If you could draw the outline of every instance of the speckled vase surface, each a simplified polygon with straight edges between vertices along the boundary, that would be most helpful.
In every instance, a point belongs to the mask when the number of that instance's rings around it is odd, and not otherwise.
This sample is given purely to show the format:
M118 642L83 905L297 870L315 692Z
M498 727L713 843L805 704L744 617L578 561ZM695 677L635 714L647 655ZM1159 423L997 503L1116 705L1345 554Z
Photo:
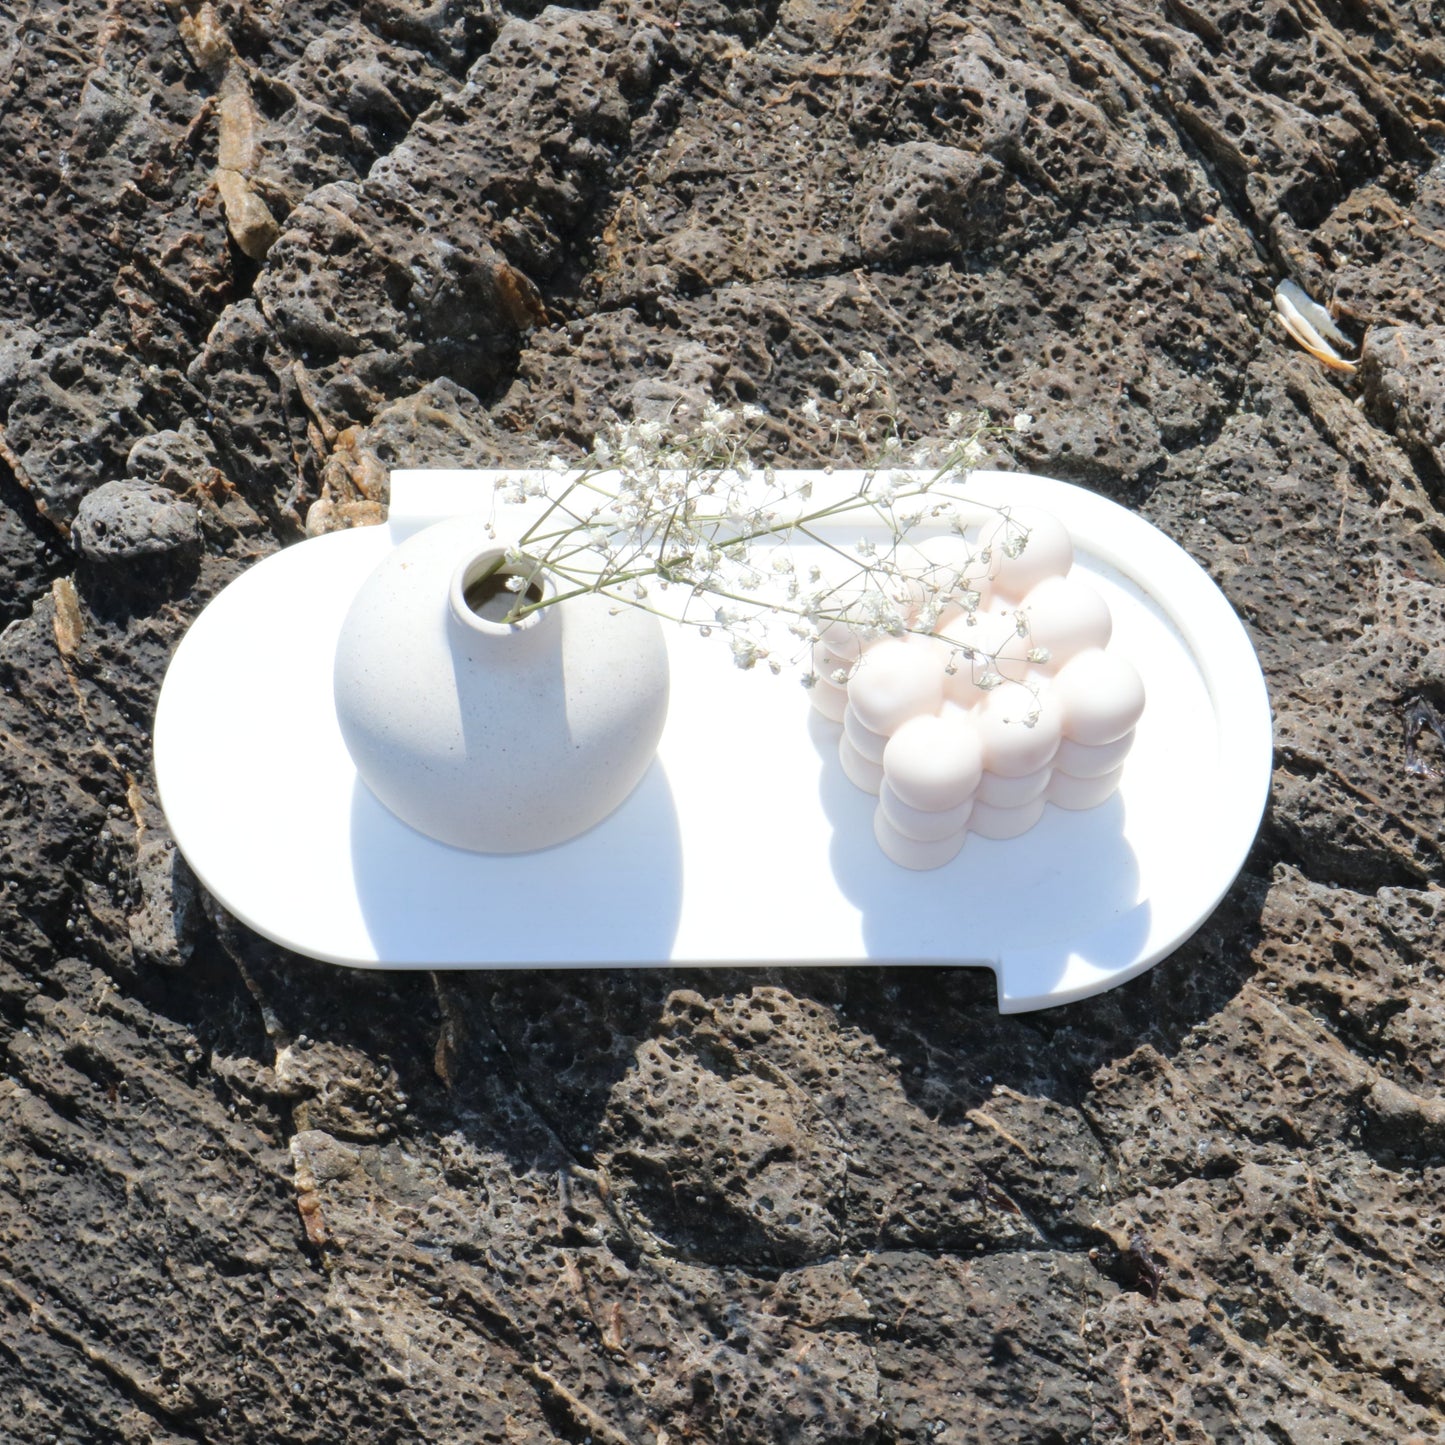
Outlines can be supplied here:
M521 853L565 842L601 821L624 801L645 774L657 747L667 713L669 678L665 644L657 618L594 595L567 599L510 624L501 620L517 598L503 588L508 568L489 582L479 581L500 549L479 517L458 517L425 529L391 552L360 588L341 630L334 663L334 697L342 736L363 782L388 809L418 831L452 846L487 853Z

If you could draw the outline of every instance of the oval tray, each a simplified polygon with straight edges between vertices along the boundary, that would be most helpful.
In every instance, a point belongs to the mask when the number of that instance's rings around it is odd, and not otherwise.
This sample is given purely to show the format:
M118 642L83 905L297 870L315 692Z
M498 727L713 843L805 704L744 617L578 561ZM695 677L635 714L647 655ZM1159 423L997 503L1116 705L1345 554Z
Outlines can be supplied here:
M1240 870L1261 820L1272 773L1271 713L1259 666L1244 627L1203 569L1153 526L1112 502L1076 487L1028 474L975 472L967 490L982 501L1047 507L1076 538L1076 564L1105 595L1115 618L1114 642L1143 674L1149 699L1118 795L1085 814L1054 809L1023 838L998 843L973 836L946 868L914 874L887 862L871 836L874 800L845 781L835 755L837 728L814 714L795 678L734 669L724 642L670 629L673 703L656 763L624 807L586 835L546 852L508 857L468 854L431 841L394 819L358 781L336 724L331 692L332 659L341 622L357 588L386 552L421 526L462 512L491 510L495 472L397 472L388 524L310 539L265 559L223 590L197 619L175 653L158 702L154 744L159 795L177 844L204 885L240 921L287 948L340 965L405 968L871 963L972 965L995 970L1001 1011L1027 1011L1090 996L1140 973L1185 941L1213 910ZM818 488L856 486L857 474L817 475Z

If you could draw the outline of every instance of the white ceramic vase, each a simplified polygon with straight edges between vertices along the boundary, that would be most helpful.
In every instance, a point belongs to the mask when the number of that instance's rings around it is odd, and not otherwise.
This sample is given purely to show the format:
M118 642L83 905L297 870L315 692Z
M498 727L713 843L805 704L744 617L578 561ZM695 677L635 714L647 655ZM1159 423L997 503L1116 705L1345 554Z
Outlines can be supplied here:
M656 617L595 595L567 599L510 624L500 620L517 598L502 588L510 566L485 585L478 581L500 550L480 517L459 517L431 526L394 549L362 585L343 623L335 657L334 696L342 736L363 782L390 811L417 830L450 846L486 853L525 852L564 842L593 826L617 808L639 783L653 758L666 717L669 680L665 643Z

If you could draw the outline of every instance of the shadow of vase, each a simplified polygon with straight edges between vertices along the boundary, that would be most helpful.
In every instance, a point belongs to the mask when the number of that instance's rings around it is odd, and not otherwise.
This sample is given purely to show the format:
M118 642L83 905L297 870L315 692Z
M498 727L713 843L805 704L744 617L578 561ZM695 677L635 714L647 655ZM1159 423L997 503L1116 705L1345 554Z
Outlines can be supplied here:
M587 832L563 844L524 854L479 854L438 843L399 821L358 778L352 793L350 839L356 893L368 932L382 964L438 967L601 966L622 962L659 963L669 960L681 913L682 881L681 837L672 794L663 765L655 759L640 783L618 809Z

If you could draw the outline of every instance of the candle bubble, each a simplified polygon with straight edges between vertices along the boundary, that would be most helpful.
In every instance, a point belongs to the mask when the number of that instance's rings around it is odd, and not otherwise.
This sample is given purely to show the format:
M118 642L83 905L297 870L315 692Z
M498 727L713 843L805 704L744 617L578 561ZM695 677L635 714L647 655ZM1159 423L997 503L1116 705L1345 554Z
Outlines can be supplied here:
M1110 744L1091 746L1075 742L1067 738L1062 741L1053 765L1055 769L1080 779L1099 777L1118 768L1123 762L1132 747L1135 734L1132 730Z
M983 743L985 764L989 771L1002 777L1015 778L1033 773L1050 762L1058 748L1061 737L1061 712L1052 682L1042 678L1026 687L1003 684L993 690L976 714Z
M913 808L901 801L886 778L879 792L879 808L897 832L905 837L923 842L937 842L964 832L974 802L970 797L954 807L936 811Z
M868 649L848 683L848 701L862 724L875 733L889 734L914 716L937 711L942 702L946 651L936 639L912 637L905 639L889 638Z
M1051 765L1046 765L1033 772L1017 777L1003 777L991 772L984 772L976 796L978 801L992 807L1012 808L1021 806L1044 794L1049 784L1053 769Z
M1042 816L1045 808L1045 798L1041 796L1028 803L1014 808L998 808L976 801L968 825L970 831L991 839L1002 840L1018 837L1036 824Z
M1049 802L1068 810L1086 810L1097 806L1107 799L1117 788L1122 775L1122 767L1095 778L1080 778L1056 771L1051 779L1046 796Z
M991 554L993 587L998 596L1017 602L1046 577L1063 577L1072 566L1074 554L1073 544L1064 525L1052 514L1027 508L1011 508L1009 514L984 530L983 543Z
M865 792L876 795L884 779L884 767L869 761L860 754L844 733L838 738L839 757L844 773L853 784Z
M1050 658L1042 666L1054 673L1067 661L1083 650L1106 647L1112 634L1112 621L1107 603L1095 589L1077 578L1047 577L1029 592L1022 605L1028 624L1028 647L1047 649Z
M922 871L937 868L950 861L962 848L966 835L963 829L941 840L927 841L908 838L897 830L889 821L880 806L874 813L874 833L880 848L889 859L900 866Z
M1091 649L1074 656L1058 673L1055 684L1063 715L1063 730L1066 737L1081 744L1096 746L1114 742L1133 729L1143 711L1145 697L1142 679L1129 662L1111 652Z
M885 750L883 768L888 781L899 801L923 811L939 811L960 805L972 796L981 777L983 758L978 729L971 714L950 704L940 714L925 714L912 718L892 735Z
M848 707L844 712L843 721L844 730L850 741L862 757L871 762L881 764L888 739L886 735L874 732L863 725L852 708Z

